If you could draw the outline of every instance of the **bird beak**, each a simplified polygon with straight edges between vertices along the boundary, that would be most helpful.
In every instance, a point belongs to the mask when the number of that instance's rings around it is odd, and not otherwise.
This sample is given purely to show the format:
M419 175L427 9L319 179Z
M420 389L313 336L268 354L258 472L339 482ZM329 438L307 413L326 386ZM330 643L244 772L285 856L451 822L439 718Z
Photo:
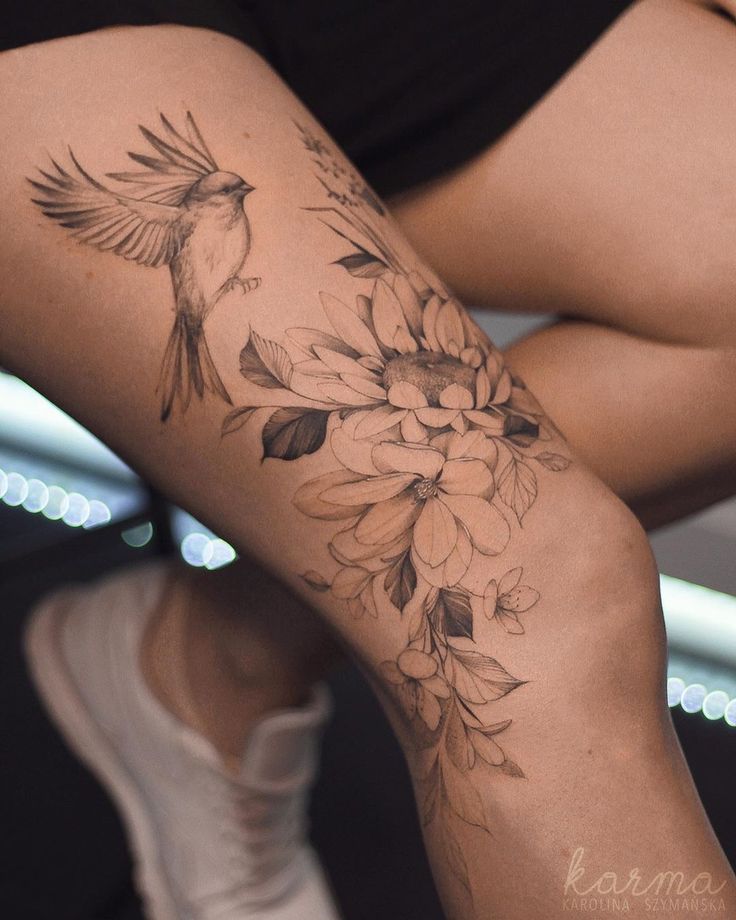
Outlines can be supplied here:
M244 198L246 196L251 192L255 190L253 186L244 181L242 185L239 190L240 195Z

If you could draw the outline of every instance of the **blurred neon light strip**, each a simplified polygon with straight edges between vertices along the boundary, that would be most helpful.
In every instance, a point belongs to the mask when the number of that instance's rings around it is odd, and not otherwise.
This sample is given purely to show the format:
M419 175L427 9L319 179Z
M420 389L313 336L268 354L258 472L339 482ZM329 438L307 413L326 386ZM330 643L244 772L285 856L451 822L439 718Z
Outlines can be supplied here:
M665 575L661 575L660 580L664 613L669 645L674 649L679 649L689 654L714 660L736 667L736 597Z
M33 454L56 458L64 464L83 467L93 473L114 479L130 482L137 480L135 475L126 464L89 432L26 384L14 377L0 372L0 443Z

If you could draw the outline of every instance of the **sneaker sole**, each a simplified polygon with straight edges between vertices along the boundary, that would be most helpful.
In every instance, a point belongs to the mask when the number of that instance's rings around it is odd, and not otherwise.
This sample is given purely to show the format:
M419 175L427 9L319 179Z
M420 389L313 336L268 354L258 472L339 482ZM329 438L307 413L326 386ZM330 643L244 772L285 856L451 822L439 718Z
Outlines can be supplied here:
M142 899L147 920L184 920L177 908L160 861L156 831L134 781L105 734L99 727L80 696L73 678L65 664L60 638L65 616L65 602L57 597L44 602L31 616L25 632L25 653L33 681L46 709L69 747L96 777L111 796L118 809L133 857L135 885Z

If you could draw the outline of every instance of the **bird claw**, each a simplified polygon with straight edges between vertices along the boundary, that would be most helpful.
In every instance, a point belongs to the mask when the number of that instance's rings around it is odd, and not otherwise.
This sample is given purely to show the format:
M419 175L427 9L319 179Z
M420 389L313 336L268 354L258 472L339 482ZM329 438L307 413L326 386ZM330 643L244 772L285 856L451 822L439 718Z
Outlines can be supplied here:
M230 279L229 286L230 284L230 290L237 285L241 287L243 294L246 294L258 288L261 282L261 277L253 277L244 279L235 277L237 278Z

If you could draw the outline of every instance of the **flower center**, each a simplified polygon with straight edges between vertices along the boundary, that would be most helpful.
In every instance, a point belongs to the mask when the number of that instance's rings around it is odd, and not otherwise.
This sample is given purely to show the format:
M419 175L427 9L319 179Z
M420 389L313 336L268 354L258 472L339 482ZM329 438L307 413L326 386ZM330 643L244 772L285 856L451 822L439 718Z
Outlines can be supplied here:
M425 396L430 406L439 406L439 396L444 389L451 384L456 384L473 393L475 386L475 371L453 356L430 351L396 356L388 362L383 375L383 384L387 390L394 384L407 382L417 387Z
M416 482L413 486L414 495L417 502L422 502L427 500L428 498L437 496L438 492L438 488L436 483L434 480L425 478Z

